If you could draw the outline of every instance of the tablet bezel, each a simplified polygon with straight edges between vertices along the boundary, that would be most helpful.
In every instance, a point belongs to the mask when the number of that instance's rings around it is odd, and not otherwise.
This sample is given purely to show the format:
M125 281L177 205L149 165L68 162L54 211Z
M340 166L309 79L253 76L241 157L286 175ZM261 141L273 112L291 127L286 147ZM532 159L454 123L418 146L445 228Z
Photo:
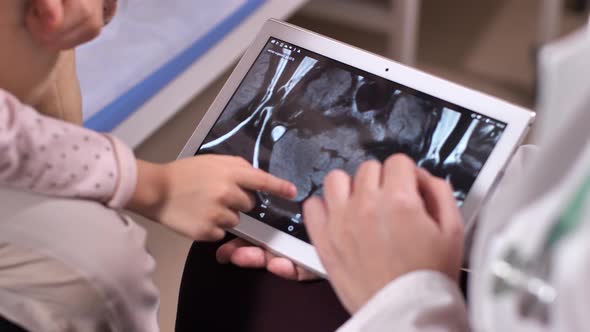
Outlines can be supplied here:
M474 183L461 208L467 227L471 225L487 195L500 177L505 166L533 122L535 114L529 110L403 65L388 59L329 38L277 20L268 20L231 75L180 154L179 158L191 157L195 154L266 45L270 38L275 38L329 58L433 96L489 117L507 123L505 130ZM325 277L326 273L312 245L245 214L241 214L240 224L232 232L266 248L279 255L288 257L294 261Z

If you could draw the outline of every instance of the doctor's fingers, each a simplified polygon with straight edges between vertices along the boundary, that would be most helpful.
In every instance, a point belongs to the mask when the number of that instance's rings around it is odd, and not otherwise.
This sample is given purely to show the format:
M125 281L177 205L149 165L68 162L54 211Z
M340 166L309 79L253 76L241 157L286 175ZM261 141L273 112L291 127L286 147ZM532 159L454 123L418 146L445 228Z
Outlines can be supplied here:
M227 242L223 244L217 249L216 254L216 258L219 264L226 264L231 262L232 257L236 252L242 248L253 248L259 251L250 256L254 257L254 259L247 259L245 263L240 260L240 264L235 264L242 267L246 267L259 268L264 267L260 264L257 264L259 261L258 257L262 257L262 263L264 257L257 254L262 253L262 249L240 238L236 238Z
M250 268L257 269L266 268L268 261L274 257L274 256L262 248L254 245L241 238L236 238L221 245L216 252L216 259L221 264L226 264L231 263L242 268Z
M343 209L348 205L348 201L351 195L352 185L352 179L347 173L342 170L334 170L325 175L323 186L323 201L327 209L332 212L338 212Z
M236 183L245 190L265 192L276 195L288 199L293 199L297 194L297 188L291 182L281 179L259 169L251 167L242 167L234 170L234 174L233 175Z
M318 279L316 275L298 266L293 262L286 258L276 256L262 248L256 246L242 239L238 238L226 243L219 247L216 253L216 259L221 264L226 264L231 263L242 268L249 268L258 269L265 268L270 272L284 279L299 281L304 281Z
M303 210L304 224L310 237L312 243L315 247L318 254L325 266L334 253L335 247L333 246L334 242L333 235L329 230L329 217L325 201L319 197L314 196L306 200L303 205Z
M375 160L371 160L363 163L359 166L355 175L353 182L353 196L367 197L374 198L373 196L378 192L381 186L382 170L382 164Z
M426 206L427 211L430 215L437 223L440 229L448 236L455 238L462 238L464 231L464 223L451 187L449 183L439 178L433 176L423 169L419 169L417 178L420 191Z
M284 279L296 281L307 281L320 279L320 277L305 269L297 265L293 262L286 258L273 256L271 253L268 253L272 258L269 259L267 266L267 270L272 273Z
M398 217L390 219L395 223L415 218L426 213L424 203L419 191L417 176L418 168L412 159L404 155L398 154L387 159L384 164L383 171L383 190L382 203Z
M384 162L383 167L382 181L384 190L389 191L405 192L408 193L417 194L417 167L415 162L407 156L403 154L396 154L391 156Z

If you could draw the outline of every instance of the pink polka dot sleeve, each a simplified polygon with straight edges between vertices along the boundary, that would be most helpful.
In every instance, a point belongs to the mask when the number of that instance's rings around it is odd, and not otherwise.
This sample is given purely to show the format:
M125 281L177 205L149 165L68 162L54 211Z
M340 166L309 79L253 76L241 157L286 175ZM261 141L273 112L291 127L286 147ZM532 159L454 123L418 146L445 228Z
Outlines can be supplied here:
M101 202L115 208L123 207L133 195L137 179L136 161L132 151L117 139L111 136L102 134L71 124L41 115L31 108L20 103L16 98L0 89L0 185L50 195L93 200Z

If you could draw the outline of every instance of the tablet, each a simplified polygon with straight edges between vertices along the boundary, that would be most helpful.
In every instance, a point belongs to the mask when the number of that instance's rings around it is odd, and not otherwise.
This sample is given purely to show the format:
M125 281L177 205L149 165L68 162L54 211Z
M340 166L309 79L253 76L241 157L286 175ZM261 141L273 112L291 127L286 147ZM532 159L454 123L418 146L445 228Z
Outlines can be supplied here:
M392 154L405 153L433 174L449 181L468 227L534 119L533 112L405 66L384 58L303 29L271 19L265 25L232 74L181 153L180 158L203 154L219 154L241 156L256 167L293 182L299 193L293 202L263 193L256 193L257 207L241 217L240 223L232 232L294 261L323 276L325 272L307 235L301 211L303 201L312 195L322 195L323 177L332 169L343 169L352 175L362 162L373 159L383 161Z

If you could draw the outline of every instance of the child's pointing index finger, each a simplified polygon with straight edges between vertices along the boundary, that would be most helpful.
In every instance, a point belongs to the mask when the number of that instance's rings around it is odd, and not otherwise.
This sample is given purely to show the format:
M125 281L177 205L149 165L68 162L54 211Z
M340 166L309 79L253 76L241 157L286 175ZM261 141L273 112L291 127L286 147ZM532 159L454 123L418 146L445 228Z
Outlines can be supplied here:
M297 189L295 185L288 181L282 179L256 168L244 168L237 172L236 177L237 184L241 187L247 190L265 192L277 195L289 199L293 199L297 194Z

